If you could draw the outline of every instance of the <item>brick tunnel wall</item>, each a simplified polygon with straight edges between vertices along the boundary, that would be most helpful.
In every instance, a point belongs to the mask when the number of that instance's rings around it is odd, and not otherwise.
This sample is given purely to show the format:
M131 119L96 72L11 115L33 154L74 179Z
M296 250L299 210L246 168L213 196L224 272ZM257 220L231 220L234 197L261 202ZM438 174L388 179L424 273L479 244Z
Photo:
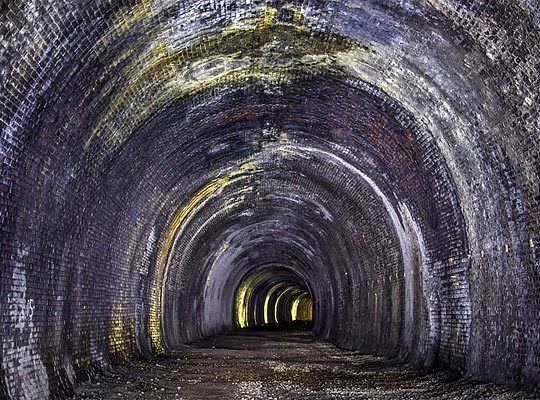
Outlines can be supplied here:
M474 377L537 391L540 373L539 172L540 6L536 0L460 1L201 1L135 0L126 1L0 0L0 121L1 328L0 372L2 396L15 400L68 397L78 381L134 356L150 357L187 341L232 328L233 296L244 274L266 262L291 267L311 285L316 305L314 332L340 346L383 355L397 355L420 366L443 365Z

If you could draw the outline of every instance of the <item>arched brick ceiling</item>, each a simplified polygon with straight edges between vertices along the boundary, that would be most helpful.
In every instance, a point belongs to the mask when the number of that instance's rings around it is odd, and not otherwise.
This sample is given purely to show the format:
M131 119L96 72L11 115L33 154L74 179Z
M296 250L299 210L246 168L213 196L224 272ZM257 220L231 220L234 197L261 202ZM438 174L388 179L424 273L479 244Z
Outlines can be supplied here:
M540 57L539 4L536 0L504 1L382 1L142 0L120 1L15 0L0 2L0 173L2 355L2 394L15 400L68 396L76 383L93 372L139 354L149 357L205 336L234 328L234 297L245 276L269 265L284 267L309 288L314 303L313 332L343 347L404 358L421 366L442 365L473 376L528 389L538 388L540 357L538 248L540 233L539 61Z

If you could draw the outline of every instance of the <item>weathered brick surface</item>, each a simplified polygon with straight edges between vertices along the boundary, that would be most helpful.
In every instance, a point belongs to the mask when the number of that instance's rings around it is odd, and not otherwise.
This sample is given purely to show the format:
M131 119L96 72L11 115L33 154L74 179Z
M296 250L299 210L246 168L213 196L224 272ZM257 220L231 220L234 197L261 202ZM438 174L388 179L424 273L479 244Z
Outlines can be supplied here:
M0 185L1 395L14 399L64 398L77 382L130 357L156 354L184 342L231 328L235 290L249 269L267 264L285 265L304 277L315 295L315 333L344 347L385 355L398 355L420 365L441 364L471 376L538 391L540 371L540 194L540 133L539 124L540 50L539 5L536 0L459 1L455 0L415 1L202 1L134 0L126 1L13 0L0 3Z

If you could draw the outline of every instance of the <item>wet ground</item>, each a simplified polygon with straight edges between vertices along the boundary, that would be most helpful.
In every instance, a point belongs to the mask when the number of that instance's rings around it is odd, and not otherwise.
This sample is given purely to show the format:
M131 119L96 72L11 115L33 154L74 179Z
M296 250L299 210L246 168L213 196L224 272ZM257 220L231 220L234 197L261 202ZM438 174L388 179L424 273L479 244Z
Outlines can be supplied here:
M167 357L161 357L152 362L136 362L122 367L78 388L75 399L121 399L138 400L169 399L248 399L252 400L293 399L518 399L534 399L538 397L487 384L476 383L460 379L446 371L419 371L406 367L394 360L362 355L354 352L342 350L328 343L318 340L308 331L243 331L215 337L189 346Z

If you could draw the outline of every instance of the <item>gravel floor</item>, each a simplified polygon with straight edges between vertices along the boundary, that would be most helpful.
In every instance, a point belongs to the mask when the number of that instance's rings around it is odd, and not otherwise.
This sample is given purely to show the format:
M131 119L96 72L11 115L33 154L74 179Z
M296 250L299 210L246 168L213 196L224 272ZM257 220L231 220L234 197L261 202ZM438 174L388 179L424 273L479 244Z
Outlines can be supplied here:
M406 367L394 360L363 355L339 349L333 345L316 339L309 331L243 331L219 336L187 346L171 355L148 362L141 361L125 365L93 381L80 386L74 399L127 399L131 400L168 399L359 399L536 399L539 397L487 384L482 384L463 380L446 371L419 371Z

